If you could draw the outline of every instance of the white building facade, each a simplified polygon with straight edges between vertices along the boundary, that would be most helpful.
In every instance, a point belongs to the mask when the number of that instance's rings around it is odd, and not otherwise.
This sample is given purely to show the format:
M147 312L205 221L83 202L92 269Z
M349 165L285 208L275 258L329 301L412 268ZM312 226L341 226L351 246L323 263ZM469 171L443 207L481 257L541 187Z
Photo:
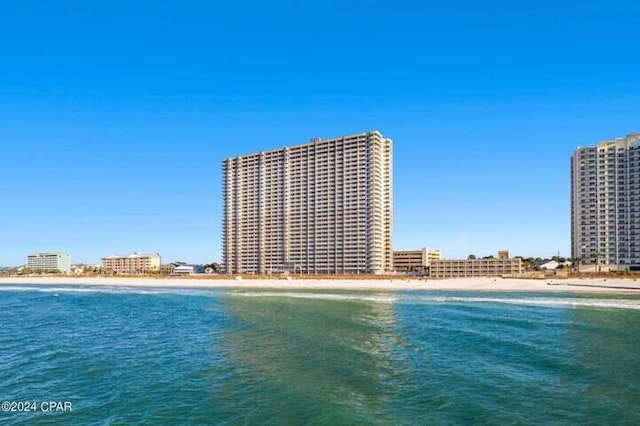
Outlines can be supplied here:
M52 272L69 273L71 269L71 261L69 255L61 252L41 252L28 255L26 266L34 272Z
M628 136L610 141L601 142L592 147L578 148L571 159L571 197L572 257L579 259L580 269L588 271L625 270L640 270L640 134L633 134Z
M223 161L223 211L222 236L223 263L228 273L264 273L286 271L295 273L318 274L383 273L393 269L392 237L392 142L376 131L325 140L316 139L307 144L227 159Z

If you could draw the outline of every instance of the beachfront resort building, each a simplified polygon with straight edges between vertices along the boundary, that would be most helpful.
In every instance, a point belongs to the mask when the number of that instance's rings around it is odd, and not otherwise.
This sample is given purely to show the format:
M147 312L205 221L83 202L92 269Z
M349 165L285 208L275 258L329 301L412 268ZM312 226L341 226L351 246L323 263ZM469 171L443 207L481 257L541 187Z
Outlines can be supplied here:
M429 270L429 276L435 278L479 277L510 276L516 276L522 274L523 271L522 258L489 257L478 259L437 260L430 263Z
M35 272L52 272L69 273L71 269L71 261L69 255L61 252L51 251L53 252L43 252L31 254L27 256L27 260L26 267Z
M224 207L222 229L223 263L228 273L256 273L285 272L313 274L383 273L393 270L392 237L392 141L384 137L377 131L323 140L315 139L305 144L225 159L222 166Z
M161 256L157 253L143 253L135 252L135 253L124 255L113 255L102 258L102 265L104 270L121 274L139 274L159 271L161 264Z
M442 255L440 250L428 250L426 247L418 250L409 250L393 251L394 270L398 272L426 272L431 262L437 260L442 260Z
M571 224L572 234L571 247L572 257L578 260L581 271L640 270L640 134L633 134L609 141L598 142L595 146L577 148L571 159Z

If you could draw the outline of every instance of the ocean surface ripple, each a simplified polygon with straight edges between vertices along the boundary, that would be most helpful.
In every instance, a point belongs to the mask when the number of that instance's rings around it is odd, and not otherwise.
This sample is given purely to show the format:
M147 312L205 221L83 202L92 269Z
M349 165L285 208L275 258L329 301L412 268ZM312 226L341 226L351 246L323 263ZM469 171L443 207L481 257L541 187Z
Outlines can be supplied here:
M129 288L21 285L0 287L0 401L60 401L72 403L71 412L0 412L0 425L100 424L512 424L640 424L640 298L628 296L523 293L300 291L272 291Z

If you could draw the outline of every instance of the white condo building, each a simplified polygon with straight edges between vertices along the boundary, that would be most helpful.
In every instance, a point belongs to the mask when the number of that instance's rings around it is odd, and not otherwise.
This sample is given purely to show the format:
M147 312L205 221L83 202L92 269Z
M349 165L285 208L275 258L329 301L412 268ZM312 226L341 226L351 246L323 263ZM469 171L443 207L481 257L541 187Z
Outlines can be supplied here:
M38 271L51 272L58 271L61 273L69 273L71 269L70 255L60 252L41 252L28 255L27 258L27 262L26 266L33 271Z
M314 274L382 273L393 269L392 234L392 141L375 131L326 140L316 139L306 144L225 159L223 163L223 211L222 238L223 262L228 273L265 273L283 271Z
M578 148L571 159L571 201L572 257L580 259L581 270L603 271L621 269L640 270L640 134L633 134L625 137L599 143L595 146Z

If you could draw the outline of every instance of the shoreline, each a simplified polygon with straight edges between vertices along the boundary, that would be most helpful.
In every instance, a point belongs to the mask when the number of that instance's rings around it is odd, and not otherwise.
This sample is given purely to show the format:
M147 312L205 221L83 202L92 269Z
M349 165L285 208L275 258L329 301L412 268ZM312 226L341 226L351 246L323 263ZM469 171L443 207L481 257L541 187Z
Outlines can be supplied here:
M186 288L218 289L223 288L235 289L320 290L398 291L403 290L450 291L524 292L557 292L580 293L640 294L640 282L623 279L582 278L570 279L545 279L499 278L462 278L423 280L397 278L381 280L315 279L216 279L165 278L69 277L0 277L0 285L61 285L125 287Z

